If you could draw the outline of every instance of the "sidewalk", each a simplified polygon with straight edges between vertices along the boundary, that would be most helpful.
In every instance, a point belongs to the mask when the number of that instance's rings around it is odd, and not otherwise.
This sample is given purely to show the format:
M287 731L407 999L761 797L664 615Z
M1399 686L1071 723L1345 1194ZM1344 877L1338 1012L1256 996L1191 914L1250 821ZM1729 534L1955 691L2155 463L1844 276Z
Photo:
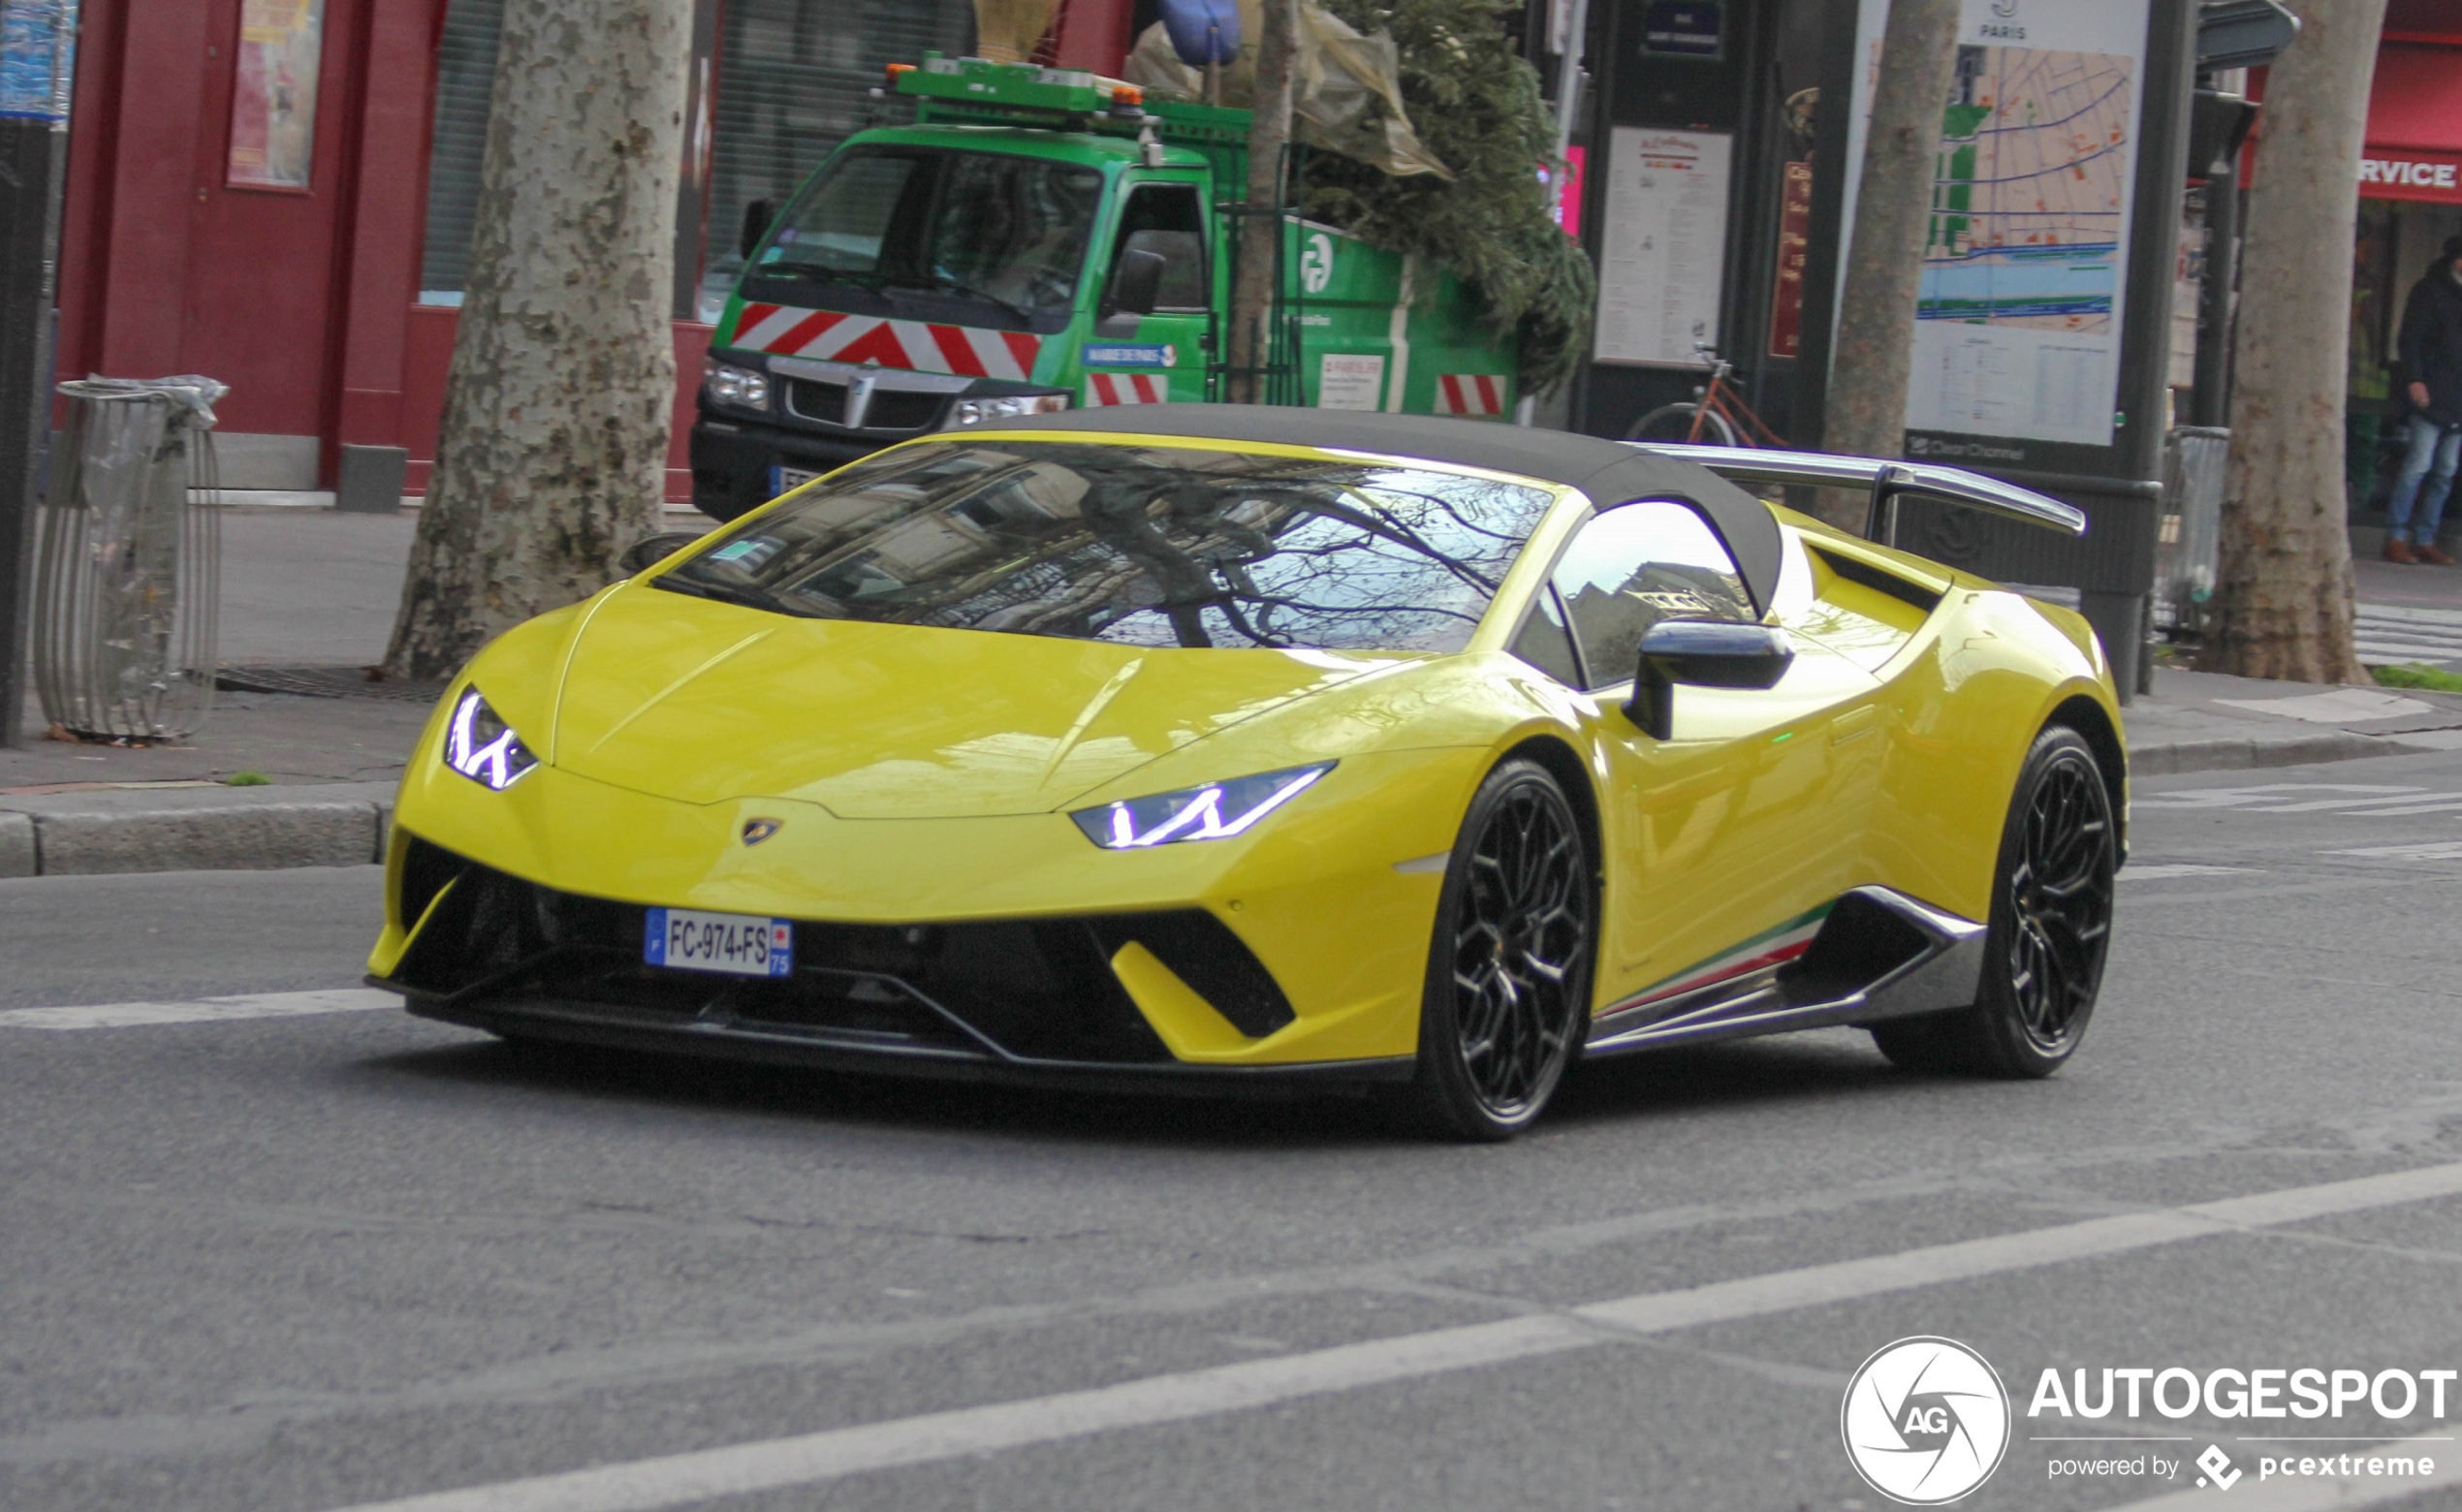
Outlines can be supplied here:
M349 696L319 697L281 691L222 691L206 728L191 746L125 749L44 740L0 752L0 877L168 869L239 869L359 863L378 858L393 790L437 690L365 682L360 671L384 653L415 519L287 509L233 509L226 517L222 654L227 676L267 688L323 688ZM2153 692L2124 711L2134 775L2269 767L2462 747L2462 695L2373 688L2321 688L2160 668ZM2462 571L2361 562L2362 650L2370 660L2462 664ZM268 786L227 786L237 772L262 774ZM30 704L26 727L44 727Z

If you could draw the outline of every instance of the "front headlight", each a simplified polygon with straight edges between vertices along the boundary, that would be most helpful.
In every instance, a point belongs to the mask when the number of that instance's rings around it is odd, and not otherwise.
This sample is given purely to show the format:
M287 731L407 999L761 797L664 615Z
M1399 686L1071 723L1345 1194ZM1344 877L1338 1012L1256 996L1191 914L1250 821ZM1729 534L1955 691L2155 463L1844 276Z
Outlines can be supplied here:
M705 390L715 402L766 413L769 407L770 381L765 373L705 359L704 377Z
M442 755L447 767L495 791L503 791L540 764L513 731L494 713L475 687L465 689L457 704L447 731Z
M1333 769L1333 762L1281 770L1184 790L1123 801L1072 812L1071 817L1096 845L1109 849L1142 848L1166 843L1231 837L1246 832Z
M1062 411L1069 407L1069 395L1063 393L961 399L952 406L948 425L954 427L975 425L990 422Z

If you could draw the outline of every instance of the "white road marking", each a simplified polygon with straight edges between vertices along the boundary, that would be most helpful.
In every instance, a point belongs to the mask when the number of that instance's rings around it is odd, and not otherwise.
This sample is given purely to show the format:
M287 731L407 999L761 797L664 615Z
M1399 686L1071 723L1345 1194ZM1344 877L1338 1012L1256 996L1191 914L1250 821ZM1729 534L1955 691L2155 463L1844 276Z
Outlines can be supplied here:
M356 1012L399 1007L402 1000L396 993L374 989L347 989L223 996L184 1001L154 1001L87 1006L0 1010L0 1027L62 1030L108 1028Z
M2345 794L2352 797L2327 801L2348 805L2396 802L2429 794L2424 788L2369 784L2305 783L2277 783L2243 787L2184 790L2132 796L2132 806L2177 808L2252 807L2297 802L2296 794Z
M2257 868L2189 864L2164 864L2161 865L2133 865L2122 869L2118 874L2120 881L2140 881L2191 876L2247 872Z
M2113 1216L1623 1299L1573 1308L1119 1383L1111 1386L362 1504L341 1512L641 1512L1142 1427L1183 1422L1340 1392L1593 1347L1626 1338L1745 1319L2412 1202L2462 1196L2462 1164L2448 1164L2171 1209Z
M2422 861L2462 859L2462 840L2450 840L2327 851L2325 855L2376 859Z

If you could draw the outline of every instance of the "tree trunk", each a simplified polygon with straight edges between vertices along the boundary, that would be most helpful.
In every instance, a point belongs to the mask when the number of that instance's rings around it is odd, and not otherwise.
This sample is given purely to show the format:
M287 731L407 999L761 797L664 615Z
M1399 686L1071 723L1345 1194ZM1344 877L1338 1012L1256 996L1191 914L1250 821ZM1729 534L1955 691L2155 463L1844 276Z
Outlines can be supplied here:
M1297 46L1298 0L1262 0L1254 77L1251 130L1249 135L1247 202L1252 210L1280 205L1282 152L1289 139L1292 109L1292 73ZM1241 218L1237 278L1232 292L1228 363L1234 368L1262 369L1272 353L1267 324L1275 297L1276 251L1283 229L1278 214L1248 214ZM1227 396L1234 402L1263 403L1268 390L1261 372L1234 372Z
M1826 399L1823 447L1832 452L1889 458L1903 456L1911 345L1923 256L1930 236L1944 112L1954 73L1960 0L1894 0L1889 9L1864 152ZM1858 491L1821 489L1817 511L1836 524L1861 530L1868 498Z
M507 0L467 283L450 372L437 459L417 532L386 668L392 676L427 679L451 675L492 636L537 614L583 599L612 579L621 551L657 527L676 385L669 306L692 0Z
M2384 0L2305 0L2300 37L2270 69L2263 107L2257 188L2251 194L2242 249L2231 425L2214 618L2201 665L2215 672L2309 682L2370 681L2355 653L2344 456L2351 265L2356 208L2355 182Z

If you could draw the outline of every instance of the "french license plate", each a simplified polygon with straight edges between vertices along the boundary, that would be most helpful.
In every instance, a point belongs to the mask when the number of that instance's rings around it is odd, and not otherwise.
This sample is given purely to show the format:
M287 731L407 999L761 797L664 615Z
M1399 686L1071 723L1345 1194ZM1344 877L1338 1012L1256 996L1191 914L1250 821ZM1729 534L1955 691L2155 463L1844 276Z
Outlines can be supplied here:
M756 977L786 977L793 970L793 927L789 921L729 914L653 907L647 910L644 961L656 966Z
M773 465L771 470L771 497L777 497L818 478L821 474L816 471L777 465Z

